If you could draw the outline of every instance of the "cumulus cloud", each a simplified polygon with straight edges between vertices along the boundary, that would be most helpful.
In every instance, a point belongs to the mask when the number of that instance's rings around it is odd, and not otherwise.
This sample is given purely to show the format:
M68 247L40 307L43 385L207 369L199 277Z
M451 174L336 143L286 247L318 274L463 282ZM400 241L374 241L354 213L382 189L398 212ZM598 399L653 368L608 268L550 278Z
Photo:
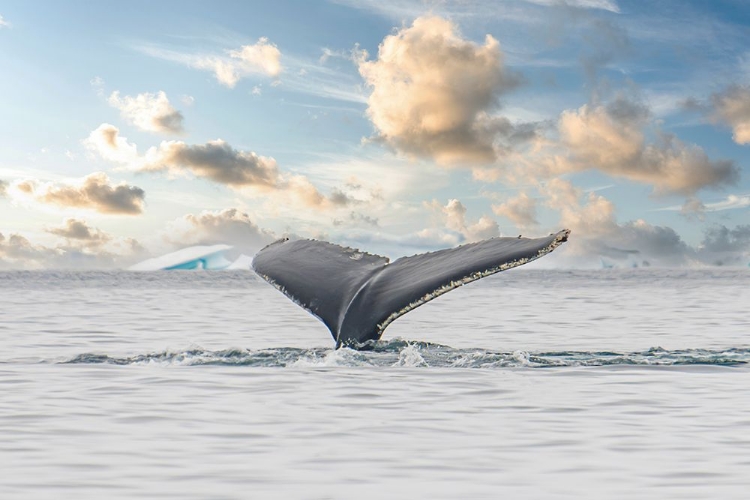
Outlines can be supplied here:
M367 113L377 130L377 138L399 151L410 156L433 159L442 164L466 163L477 164L491 162L498 156L496 142L502 138L517 140L520 132L505 118L490 115L497 107L497 100L500 95L518 84L518 79L505 68L499 42L489 34L482 45L463 38L451 21L437 17L419 17L410 25L386 37L380 45L376 59L370 61L365 51L359 52L358 63L359 71L371 90Z
M234 87L240 79L252 74L263 74L274 77L278 76L282 71L280 50L266 38L262 37L255 44L243 46L236 50L228 51L227 56L199 56L191 57L188 61L189 65L198 69L208 70L213 72L216 79L222 84L230 88Z
M140 129L151 132L174 134L179 134L183 132L183 115L171 105L164 91L160 91L156 94L150 93L142 93L135 96L125 96L121 97L119 91L115 91L108 97L108 104L120 110L122 117Z
M261 156L254 152L235 149L225 141L219 139L202 144L191 145L181 141L163 141L157 146L149 148L143 156L138 154L136 145L119 135L119 128L105 122L91 133L82 143L91 151L110 161L128 166L132 170L143 172L166 172L176 175L189 173L238 190L248 189L257 194L282 196L305 206L323 209L340 208L363 201L339 188L334 188L328 196L321 193L305 176L281 172L273 158Z
M0 15L0 29L8 27L7 28L11 27L11 25L8 21L4 19L2 15Z
M699 253L701 260L709 264L722 266L723 265L737 265L744 266L750 264L750 224L739 225L731 229L723 225L718 224L706 229L704 236L699 248Z
M324 196L305 176L285 174L279 171L276 161L270 157L264 157L252 152L235 149L223 140L214 140L201 145L189 145L181 141L164 141L157 147L150 148L139 167L140 171L168 171L174 173L188 171L193 174L233 188L251 188L260 192L290 195L296 200L307 206L322 208L328 208L345 206L351 202L348 196L340 190L334 190L330 196Z
M97 229L89 228L89 239L73 225L71 230L67 221L59 228L62 236L66 243L48 246L33 243L21 234L0 235L0 269L103 269L128 266L135 259L142 257L143 249L137 241L132 239L115 239ZM83 235L83 239L77 237Z
M70 218L63 222L62 226L48 228L45 230L49 233L80 244L84 247L99 247L112 240L111 236L94 227L89 226L85 220Z
M524 192L520 192L517 196L511 198L501 204L492 206L492 210L496 215L506 217L518 227L522 229L538 226L536 206L536 200Z
M706 249L714 251L728 251L747 250L750 246L750 225L741 225L734 228L730 229L722 225L718 225L710 228L706 231L702 245Z
M247 253L256 251L272 241L276 238L272 232L260 228L250 217L247 213L235 208L229 208L219 211L204 211L199 214L188 214L170 224L165 237L169 242L180 246L223 243L232 245Z
M573 234L565 254L583 265L599 267L603 258L626 262L632 265L680 266L695 260L695 251L685 243L677 233L670 227L652 225L641 219L619 224L616 219L615 208L611 201L593 192L585 193L568 181L560 179L553 179L540 189L546 198L546 204L560 213L560 226L571 229Z
M119 135L119 129L113 125L106 123L102 123L98 128L91 132L87 138L83 140L83 143L89 150L98 154L105 159L116 163L127 164L136 161L138 158L137 148L135 144L129 143L126 138Z
M481 216L476 222L472 223L468 222L466 218L467 209L458 199L450 199L445 206L438 201L434 200L424 205L438 215L440 220L448 230L460 235L456 243L477 241L497 236L499 235L499 229L496 221L487 216ZM440 239L431 234L432 230L428 229L419 234L421 236L430 239ZM447 243L454 238L441 238Z
M685 144L673 135L657 131L657 139L649 144L644 131L650 124L650 113L645 106L621 97L607 105L585 105L576 110L568 110L562 113L559 122L560 145L566 149L566 153L553 159L551 171L556 174L595 169L613 176L653 185L657 193L677 193L690 195L702 188L735 184L739 177L739 171L733 162L725 160L711 161L703 149L695 145Z
M140 170L149 171L169 170L178 172L185 168L200 177L204 177L225 185L238 187L251 186L271 187L275 185L279 176L279 172L274 158L260 156L255 153L236 150L223 140L214 140L202 145L189 145L181 141L164 141L157 147L151 148L146 154L145 161Z
M735 85L728 88L722 92L713 94L711 98L711 103L713 106L713 111L712 118L716 121L726 124L732 128L734 141L739 144L750 144L750 86L743 86Z
M40 203L50 204L65 208L78 208L91 210L105 214L130 215L137 215L143 212L144 208L145 193L143 189L123 183L113 184L105 173L98 172L88 175L75 184L66 184L44 183L34 180L24 180L13 183L11 191L15 196L30 198Z
M747 253L750 249L750 224L739 225L732 229L730 229L723 225L716 225L707 229L705 233L701 246L706 251L719 253L734 252L742 252Z
M557 178L549 181L539 189L546 198L546 205L560 213L560 226L573 230L580 239L585 239L589 237L596 238L613 234L617 232L618 227L615 216L615 207L608 199L593 192L585 193L567 180Z
M55 250L40 246L33 245L28 239L19 234L11 234L7 237L0 232L0 268L11 269L17 269L40 268L49 262L59 257L62 253Z

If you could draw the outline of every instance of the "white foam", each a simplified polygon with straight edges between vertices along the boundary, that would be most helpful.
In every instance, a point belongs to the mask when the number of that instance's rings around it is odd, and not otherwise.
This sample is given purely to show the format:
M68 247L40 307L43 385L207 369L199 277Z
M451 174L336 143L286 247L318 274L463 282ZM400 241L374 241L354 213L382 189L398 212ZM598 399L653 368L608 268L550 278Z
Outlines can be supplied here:
M363 357L360 353L352 349L345 347L337 349L333 349L329 351L322 357L318 356L314 353L308 356L301 357L290 365L293 367L326 367L349 366L357 366L367 364L362 362Z
M400 351L398 361L392 365L394 366L409 367L422 367L429 366L421 354L419 348L416 344L407 344L407 346Z

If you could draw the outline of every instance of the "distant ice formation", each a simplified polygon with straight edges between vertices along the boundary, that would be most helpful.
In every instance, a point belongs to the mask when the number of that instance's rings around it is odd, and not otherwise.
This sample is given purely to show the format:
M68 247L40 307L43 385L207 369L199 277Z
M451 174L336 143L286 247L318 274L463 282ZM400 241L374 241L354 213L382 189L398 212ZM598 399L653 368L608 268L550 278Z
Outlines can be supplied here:
M208 246L194 246L186 248L154 258L143 261L130 267L129 270L138 271L177 270L191 270L196 269L217 270L230 268L235 269L248 269L250 264L238 262L243 258L248 258L243 255L233 263L225 257L224 252L231 249L231 245L219 244ZM239 263L238 268L233 266Z
M226 270L250 270L252 265L252 257L242 254L227 267L226 266Z

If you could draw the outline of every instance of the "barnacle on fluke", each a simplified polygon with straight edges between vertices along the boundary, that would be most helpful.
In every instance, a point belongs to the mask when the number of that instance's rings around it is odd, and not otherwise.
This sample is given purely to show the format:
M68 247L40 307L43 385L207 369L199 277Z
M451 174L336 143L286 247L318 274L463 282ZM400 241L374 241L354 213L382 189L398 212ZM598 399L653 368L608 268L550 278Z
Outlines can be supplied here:
M262 249L253 259L253 269L262 277L281 291L296 303L320 319L330 330L338 346L356 346L379 338L390 323L407 312L449 291L465 284L502 271L525 264L546 255L567 240L570 230L564 230L542 238L498 237L443 250L400 258L390 264L388 258L316 240L279 240Z

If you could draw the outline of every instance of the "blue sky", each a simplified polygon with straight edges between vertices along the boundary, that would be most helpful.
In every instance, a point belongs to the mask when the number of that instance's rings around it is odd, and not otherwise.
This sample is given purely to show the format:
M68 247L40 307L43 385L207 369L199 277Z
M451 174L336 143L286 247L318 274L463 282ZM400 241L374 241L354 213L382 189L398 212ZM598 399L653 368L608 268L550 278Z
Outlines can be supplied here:
M248 254L281 234L321 238L395 256L435 249L498 235L541 235L567 226L574 230L570 245L549 266L652 265L674 266L747 265L750 256L750 7L743 2L619 2L615 0L445 1L336 1L326 2L133 2L120 6L86 2L7 2L0 6L0 194L0 261L5 268L122 266L151 255L194 244L229 243Z

